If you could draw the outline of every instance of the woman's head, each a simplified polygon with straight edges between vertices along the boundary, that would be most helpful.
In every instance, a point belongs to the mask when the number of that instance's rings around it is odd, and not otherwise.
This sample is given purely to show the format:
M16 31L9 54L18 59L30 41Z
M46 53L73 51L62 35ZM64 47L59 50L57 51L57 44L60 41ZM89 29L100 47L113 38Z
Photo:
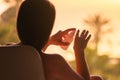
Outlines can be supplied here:
M30 45L38 49L38 48L41 49L42 49L45 44L47 41L52 30L54 22L55 16L55 9L53 5L47 0L28 0L24 1L20 7L18 15L17 23L17 27L18 35L22 43L26 45Z

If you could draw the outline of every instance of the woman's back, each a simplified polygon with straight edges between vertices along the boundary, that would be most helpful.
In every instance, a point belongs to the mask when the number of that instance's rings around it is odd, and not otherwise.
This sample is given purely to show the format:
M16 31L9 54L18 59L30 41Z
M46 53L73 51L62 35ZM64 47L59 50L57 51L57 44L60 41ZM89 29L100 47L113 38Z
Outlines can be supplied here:
M63 57L57 54L46 54L42 52L42 50L46 43L48 42L50 34L52 30L54 22L55 16L55 10L54 5L53 5L47 0L25 0L20 7L18 15L17 23L17 27L18 35L22 45L29 45L35 48L39 53L42 59L44 69L45 73L46 80L90 80L90 78L89 71L88 71L84 56L84 50L86 46L88 41L89 41L90 35L88 37L88 31L83 31L83 37L79 36L79 32L78 30L76 36L75 40L74 49L76 58L78 73L74 72L70 66L68 64ZM60 42L60 41L61 40L57 41Z
M82 80L82 77L80 75L76 75L76 71L75 73L72 69L62 56L57 54L48 54L40 52L40 53L42 57L43 65L45 73L46 80Z

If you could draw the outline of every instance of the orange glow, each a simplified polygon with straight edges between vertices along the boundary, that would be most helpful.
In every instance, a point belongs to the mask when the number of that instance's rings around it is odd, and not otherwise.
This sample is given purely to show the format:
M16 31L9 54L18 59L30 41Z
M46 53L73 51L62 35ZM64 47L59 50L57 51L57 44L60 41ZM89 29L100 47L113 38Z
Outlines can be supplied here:
M102 39L99 45L99 51L100 55L110 53L107 55L110 55L112 57L120 57L120 39L119 35L120 31L119 25L120 27L120 0L49 0L55 5L56 11L56 18L53 31L52 34L53 34L60 30L65 30L67 28L76 28L81 30L86 29L90 30L91 33L91 29L89 29L88 25L87 25L83 23L83 19L85 19L89 16L93 15L97 13L101 14L102 16L109 19L110 21L110 23L105 27L109 27L114 31L109 34L104 35L103 34ZM14 0L11 0L10 4L7 4L2 1L4 0L0 0L0 14L1 14L10 7L15 5L16 3L15 4ZM56 47L56 51L61 53L63 55L69 56L69 58L70 60L74 59L74 56L72 57L69 55L73 55L74 52L73 52L72 48L73 44L71 44L70 48L66 51L62 50L57 47ZM51 50L54 48L50 47L49 48L48 52L55 51L55 50ZM111 44L108 43L108 40L112 41L111 42Z
M114 31L110 34L103 35L102 41L100 42L99 49L99 53L100 55L105 54L110 55L112 57L120 57L120 40L119 36L120 28L119 30L120 21L119 23L120 19L120 10L119 12L120 4L120 0L49 0L55 5L56 9L56 19L53 31L53 35L56 31L63 29L63 30L67 28L74 27L81 30L85 29L89 29L87 25L85 24L83 24L83 19L85 19L89 17L87 16L93 15L97 13L101 14L104 17L109 19L110 21L110 23L106 26L108 26ZM111 44L108 43L108 40L112 41L111 42ZM64 55L67 55L65 52ZM71 48L68 50L69 51Z
M2 0L0 0L0 15L6 11L9 7L15 6L16 2L13 0L12 0L8 3L7 3Z

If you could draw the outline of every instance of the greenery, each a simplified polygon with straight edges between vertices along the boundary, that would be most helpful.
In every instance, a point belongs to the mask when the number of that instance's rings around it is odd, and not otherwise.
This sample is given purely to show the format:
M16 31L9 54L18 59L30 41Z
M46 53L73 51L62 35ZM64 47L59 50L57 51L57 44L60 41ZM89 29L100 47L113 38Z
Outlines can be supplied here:
M120 80L120 76L119 75L120 71L119 66L120 68L120 59L115 59L117 58L114 59L110 58L106 55L102 55L102 56L97 55L96 51L94 50L96 49L93 49L87 48L85 53L86 55L86 60L88 64L90 72L90 74L94 75L98 75L102 76L104 80ZM70 63L75 71L76 68L75 63L75 62L76 61L71 61Z
M11 19L9 23L4 23L4 24L0 22L0 44L7 44L13 42L18 42L19 41L17 35L15 24L15 19Z
M90 72L90 74L95 75L93 74L98 75L99 75L103 77L104 80L120 80L120 76L119 75L120 71L119 66L120 68L120 59L115 58L111 58L107 55L105 55L99 56L98 53L98 45L100 41L101 37L102 38L101 34L102 35L106 33L108 34L109 33L113 31L110 29L106 30L106 32L102 33L103 28L102 30L103 27L105 27L103 26L109 23L109 20L101 17L103 16L98 14L97 15L91 16L90 17L90 18L85 19L84 22L89 25L92 30L94 30L94 39L92 43L95 43L93 44L92 45L96 44L95 45L95 48L92 49L88 47L86 50L85 55L86 53L86 60L88 64ZM74 66L72 66L74 70L76 69L75 62L76 61L71 61L73 62L69 62Z

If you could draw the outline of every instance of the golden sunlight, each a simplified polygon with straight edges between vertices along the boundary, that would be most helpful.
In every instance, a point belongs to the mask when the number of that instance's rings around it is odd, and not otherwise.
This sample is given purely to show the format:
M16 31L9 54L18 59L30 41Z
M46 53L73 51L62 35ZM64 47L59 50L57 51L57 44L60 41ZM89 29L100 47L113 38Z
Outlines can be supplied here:
M109 24L105 26L111 28L113 31L102 36L101 40L99 44L99 55L107 54L108 55L111 57L120 57L120 39L118 36L119 36L120 28L119 30L120 20L120 13L119 9L120 5L120 0L74 0L76 1L70 0L62 0L58 1L54 0L49 0L55 5L56 9L56 19L53 31L54 34L57 31L62 29L63 30L67 28L74 27L81 30L85 29L89 29L91 31L87 25L83 23L83 19L89 18L89 16L93 16L95 14L99 14L108 19L109 19ZM66 56L68 54L67 52ZM104 30L106 30L105 28Z
M13 6L15 6L16 2L14 0L10 0L9 3L7 3L3 0L0 0L0 15L3 13L9 8Z
M108 27L112 29L113 31L102 36L100 41L99 44L99 54L101 55L106 54L111 56L112 57L120 57L120 39L119 35L120 29L119 27L120 23L120 10L119 12L120 4L120 0L49 0L55 5L56 11L56 18L53 31L52 30L52 34L56 33L56 31L61 30L65 30L65 29L73 27L81 30L86 29L88 29L92 34L92 28L90 29L87 23L86 25L83 20L85 19L89 19L89 16L94 16L95 14L99 14L103 17L104 17L109 20L109 24L106 25L106 27ZM10 0L10 2L8 3L6 3L2 0L0 0L0 15L10 7L14 6L16 4L14 0ZM65 53L59 49L58 50L57 52L61 51L64 55L69 55L71 54L69 53ZM72 49L72 45L67 51L73 53ZM104 31L107 29L103 29ZM52 52L52 48L49 49L49 50L51 49ZM71 56L69 56L71 58L72 60Z

